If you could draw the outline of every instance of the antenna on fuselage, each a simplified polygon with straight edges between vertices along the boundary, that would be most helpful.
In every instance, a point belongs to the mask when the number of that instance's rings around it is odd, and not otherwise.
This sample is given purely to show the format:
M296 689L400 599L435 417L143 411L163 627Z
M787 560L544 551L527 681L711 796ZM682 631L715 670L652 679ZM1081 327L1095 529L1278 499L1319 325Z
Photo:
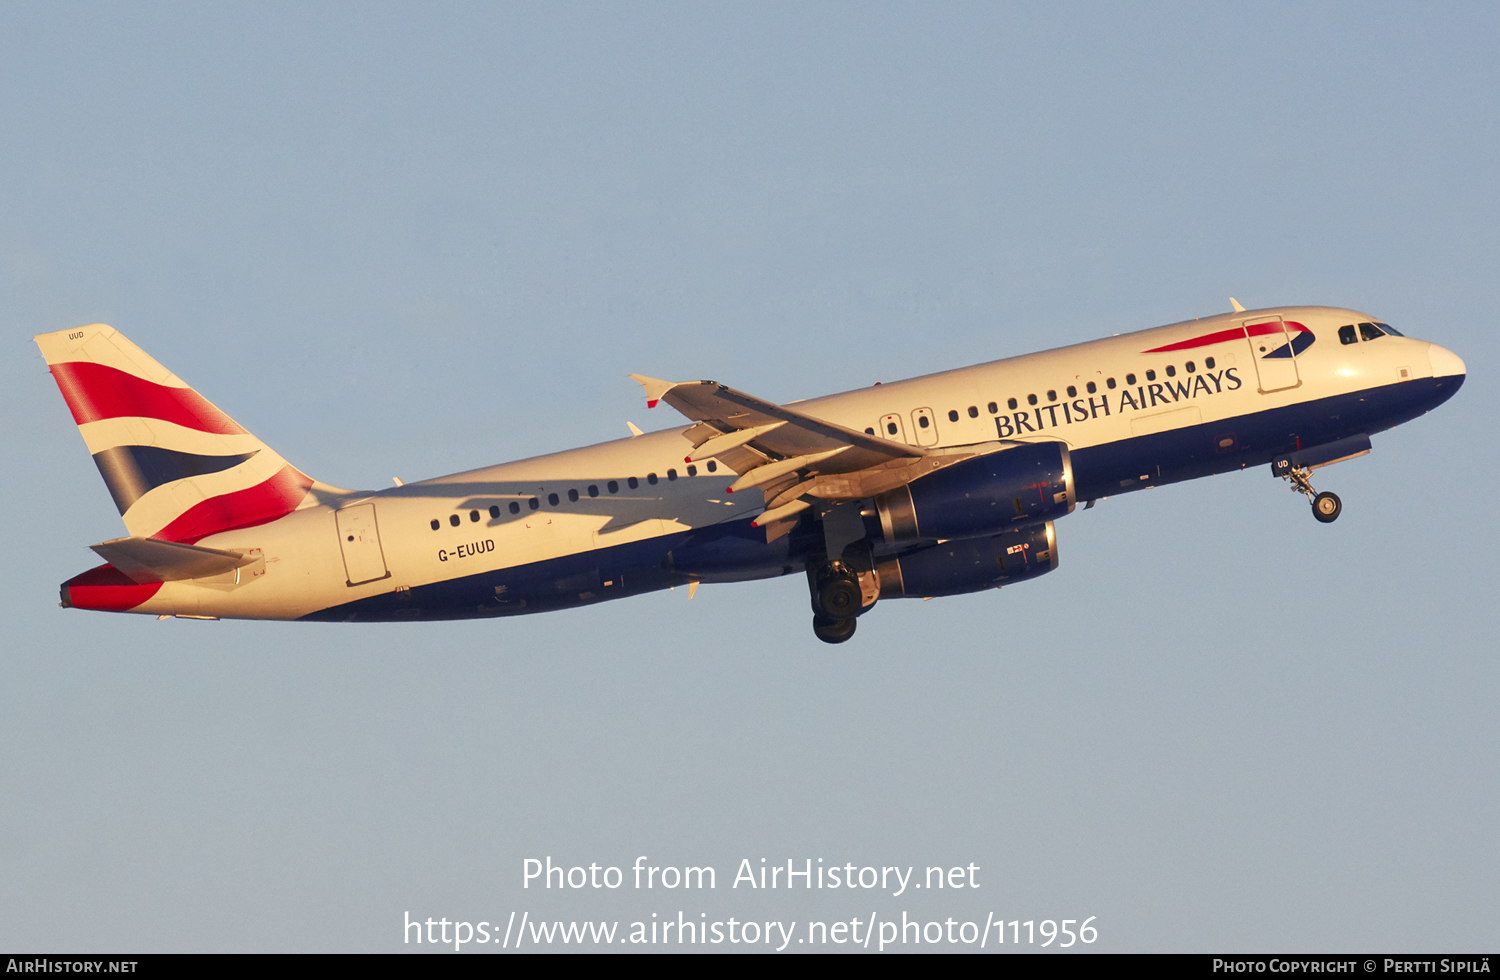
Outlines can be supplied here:
M1244 307L1233 297L1229 297L1233 311L1242 313L1246 311Z

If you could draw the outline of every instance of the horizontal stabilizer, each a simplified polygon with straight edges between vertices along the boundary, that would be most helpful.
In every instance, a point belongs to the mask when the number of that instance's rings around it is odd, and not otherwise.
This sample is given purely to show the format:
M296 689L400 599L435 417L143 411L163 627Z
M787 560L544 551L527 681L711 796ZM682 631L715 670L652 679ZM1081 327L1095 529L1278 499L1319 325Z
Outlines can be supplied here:
M148 538L127 537L96 544L90 548L133 581L142 584L198 578L222 574L257 561L257 556L248 556L238 552L220 550Z

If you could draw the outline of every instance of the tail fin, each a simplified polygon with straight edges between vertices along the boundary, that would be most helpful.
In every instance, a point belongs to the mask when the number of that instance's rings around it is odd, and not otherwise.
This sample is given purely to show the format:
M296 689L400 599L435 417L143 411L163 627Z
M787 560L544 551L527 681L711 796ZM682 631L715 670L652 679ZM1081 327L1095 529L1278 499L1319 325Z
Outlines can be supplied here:
M294 511L305 501L314 482L111 327L97 324L34 337L132 537L191 543L217 532L267 523Z

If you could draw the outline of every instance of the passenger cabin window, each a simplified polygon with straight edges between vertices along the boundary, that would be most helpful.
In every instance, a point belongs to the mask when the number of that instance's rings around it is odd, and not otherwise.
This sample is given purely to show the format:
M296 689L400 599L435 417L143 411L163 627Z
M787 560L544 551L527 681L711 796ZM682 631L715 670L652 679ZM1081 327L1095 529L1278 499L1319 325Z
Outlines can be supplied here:
M1126 374L1126 385L1135 385L1137 380L1136 375L1132 373Z
M597 485L591 485L586 489L591 498L596 498L599 494L599 490Z
M1213 370L1215 367L1215 359L1212 357L1207 357L1205 360L1205 370Z
M614 494L618 493L619 485L617 481L609 481L606 486L609 493Z
M1088 382L1086 386L1086 392L1091 395L1097 392L1097 384L1093 382Z
M868 427L864 430L867 435L871 435L871 436L875 435L873 427Z
M1361 338L1366 341L1377 339L1383 335L1379 328L1373 323L1362 323L1358 324Z
M1190 374L1194 373L1196 369L1195 363L1192 361L1188 361L1185 365L1185 370Z
M926 414L918 417L918 426L924 429L930 427L930 421ZM956 421L956 412L951 414L953 414Z
M959 413L955 410L950 410L948 414L950 421L957 422L959 419Z
M1115 379L1111 377L1106 380L1106 384L1107 388L1112 390L1116 388L1116 383Z
M1175 366L1169 365L1165 368L1165 372L1168 377L1175 377L1176 372Z
M1077 390L1076 386L1069 385L1067 389L1067 394L1069 398L1077 398Z
M440 528L440 521L436 519L432 519L430 523L431 529L435 531Z
M509 505L509 510L512 515L520 513L520 506L518 502L512 501Z
M993 402L989 402L987 408L989 413L993 415L998 413L998 407L997 403L992 401Z
M538 510L540 506L539 498L533 497L528 500L528 508L533 511Z
M647 479L648 484L652 485L656 485L658 482L658 476L654 473L649 473Z
M1339 338L1342 345L1350 345L1358 342L1355 326L1351 324L1340 327L1338 331Z
M638 479L633 476L627 479L627 485L629 489L637 489L639 485Z
M967 410L969 417L973 418L977 418L979 414L978 406L969 406Z
M577 489L570 489L568 492L568 497L571 502L577 502L579 498L579 494Z
M1012 397L1013 398L1009 398L1007 404L1009 409L1014 410L1018 408L1018 402L1016 398Z
M689 465L687 468L687 475L691 477L697 475L697 469L696 465Z
M675 481L677 478L677 471L674 469L669 469L667 472L667 477L669 481Z
M1146 378L1148 382L1155 380L1156 376L1154 369L1148 369L1146 372Z
M471 522L478 522L480 518L480 513L476 510L471 510L469 515Z
M1027 397L1028 404L1034 406L1038 403L1038 397L1034 394L1029 394Z
M1057 394L1055 390L1048 390L1046 394L1049 402L1055 402L1057 399Z
M460 517L456 514L452 514L449 519L450 525L455 527L459 526L461 522Z
M709 460L706 465L708 472L712 473L717 471L717 463L713 460Z
M490 517L493 519L498 519L501 512L498 505L491 505L488 510Z
M888 433L891 435L896 435L898 430L897 424L894 422L888 422L887 427Z
M551 493L548 497L548 501L550 505L555 506L559 505L559 496L555 493Z

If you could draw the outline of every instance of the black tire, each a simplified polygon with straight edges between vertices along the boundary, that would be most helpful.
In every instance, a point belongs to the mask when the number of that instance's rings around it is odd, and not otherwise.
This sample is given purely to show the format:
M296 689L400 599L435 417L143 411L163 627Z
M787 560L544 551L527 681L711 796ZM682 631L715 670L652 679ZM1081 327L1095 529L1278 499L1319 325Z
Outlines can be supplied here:
M853 617L841 619L823 616L815 616L813 622L814 634L825 643L835 644L845 642L853 636L857 626L857 620Z
M839 576L828 580L821 584L818 591L818 598L821 611L831 618L851 618L858 614L861 608L862 596L858 582Z
M1317 494L1312 503L1312 511L1315 518L1322 523L1331 523L1337 519L1341 512L1342 506L1340 498L1334 493L1325 491Z

